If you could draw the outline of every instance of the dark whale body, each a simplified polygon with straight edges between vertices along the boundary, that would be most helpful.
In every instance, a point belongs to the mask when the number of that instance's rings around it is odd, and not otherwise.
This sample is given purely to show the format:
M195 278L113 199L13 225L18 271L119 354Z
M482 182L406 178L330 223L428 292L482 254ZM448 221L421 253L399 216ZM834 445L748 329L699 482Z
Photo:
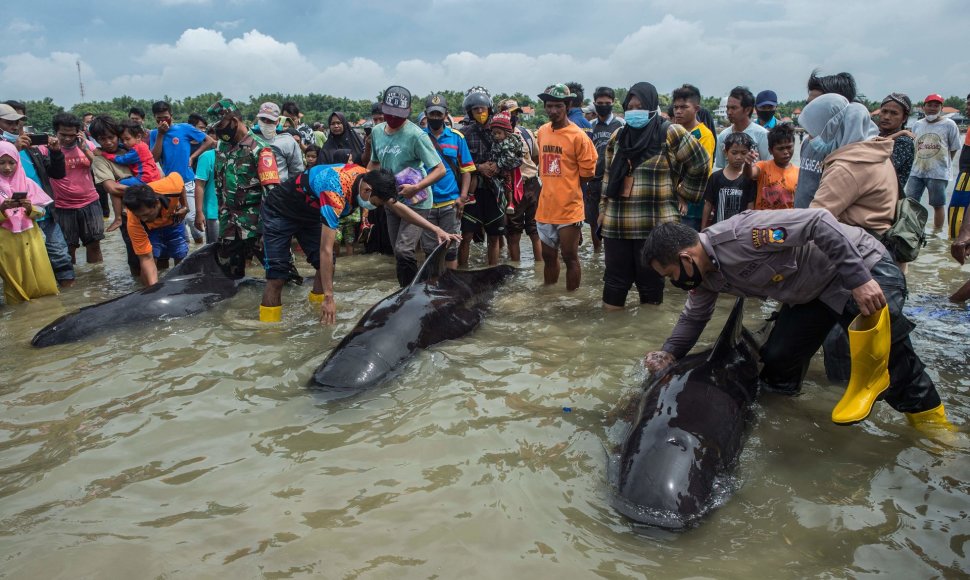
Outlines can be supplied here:
M514 273L514 268L507 265L472 271L456 271L445 268L444 259L447 246L442 243L427 259L410 285L388 296L369 309L350 332L315 371L309 385L311 389L353 394L381 383L417 351L447 340L460 338L475 329L483 319L498 287Z
M752 419L751 408L758 392L758 368L757 349L752 338L742 327L743 300L739 297L714 347L710 350L684 357L659 377L647 381L630 431L621 448L613 505L621 513L640 524L674 530L682 530L693 526L714 507L716 478L730 473L736 465Z
M215 304L234 296L245 278L230 278L217 260L217 244L209 244L192 253L163 276L156 284L111 300L83 308L61 317L40 330L30 342L34 347L44 347L87 339L101 333L164 319L173 319L192 315L209 309Z

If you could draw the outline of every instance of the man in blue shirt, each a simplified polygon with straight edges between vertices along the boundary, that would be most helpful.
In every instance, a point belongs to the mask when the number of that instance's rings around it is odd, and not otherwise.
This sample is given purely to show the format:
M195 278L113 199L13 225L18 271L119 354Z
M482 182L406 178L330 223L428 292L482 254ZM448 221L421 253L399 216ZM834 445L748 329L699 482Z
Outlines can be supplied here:
M442 95L434 94L425 99L425 115L428 127L424 129L429 136L446 168L444 176L433 184L433 205L426 218L431 223L437 225L446 232L457 234L460 230L460 215L468 198L468 192L471 182L471 174L476 168L463 133L445 126L445 122L448 112L446 99ZM446 255L446 266L457 270L458 247L453 243Z
M592 139L592 125L586 118L582 110L584 98L584 89L581 83L575 82L571 82L566 84L574 96L568 105L568 110L567 115L570 121L579 127Z
M158 128L150 132L150 145L153 157L159 162L165 174L176 172L182 176L185 187L190 214L185 219L195 243L203 242L203 233L195 228L195 175L192 169L195 159L204 152L216 146L215 140L189 123L174 124L170 104L164 101L158 101L151 106ZM192 152L192 141L202 144Z
M758 93L756 100L756 114L757 116L756 123L769 130L777 125L776 111L778 102L778 98L775 92L771 90L765 90Z

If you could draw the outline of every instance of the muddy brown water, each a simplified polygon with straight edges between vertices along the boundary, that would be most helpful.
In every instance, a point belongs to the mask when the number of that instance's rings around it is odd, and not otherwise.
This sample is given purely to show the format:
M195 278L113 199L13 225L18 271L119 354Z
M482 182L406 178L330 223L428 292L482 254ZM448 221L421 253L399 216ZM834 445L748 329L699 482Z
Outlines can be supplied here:
M283 325L269 327L256 322L260 288L250 288L205 314L39 351L27 344L35 331L64 312L133 290L117 235L107 240L105 265L79 265L80 284L62 295L0 310L0 576L12 578L445 578L840 577L957 578L970 571L970 442L963 432L944 442L919 433L883 403L864 424L838 428L828 418L842 391L827 382L817 356L800 397L763 396L736 475L740 489L697 528L684 534L638 533L611 508L606 466L622 430L622 410L636 394L642 377L637 359L663 342L681 310L685 294L668 287L664 305L606 314L599 307L603 260L583 246L584 285L576 293L545 287L526 247L518 276L498 293L488 318L475 333L420 353L391 382L354 398L327 402L304 389L311 372L368 307L395 289L392 262L376 255L339 259L337 326L321 327L305 297L307 288L286 288ZM912 338L940 390L952 421L965 430L970 414L970 310L945 302L948 294L970 275L947 256L947 241L935 237L910 270L910 313L919 325ZM702 341L714 339L732 303L724 297ZM748 321L753 325L771 306L748 301Z

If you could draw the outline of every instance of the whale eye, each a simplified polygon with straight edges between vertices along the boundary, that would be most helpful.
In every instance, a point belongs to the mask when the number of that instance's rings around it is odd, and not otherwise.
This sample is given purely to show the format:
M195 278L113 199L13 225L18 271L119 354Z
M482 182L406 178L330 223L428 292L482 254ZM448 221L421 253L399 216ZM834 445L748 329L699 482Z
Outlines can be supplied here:
M683 451L687 451L687 446L685 442L675 437L671 437L671 438L667 440L668 443L678 447Z

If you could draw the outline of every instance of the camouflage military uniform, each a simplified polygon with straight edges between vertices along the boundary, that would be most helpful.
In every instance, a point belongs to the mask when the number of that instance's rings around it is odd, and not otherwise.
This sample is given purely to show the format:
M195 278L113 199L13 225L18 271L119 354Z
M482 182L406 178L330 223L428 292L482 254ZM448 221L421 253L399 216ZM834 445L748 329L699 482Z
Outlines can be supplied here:
M274 154L268 143L251 133L239 144L221 142L217 148L214 174L219 210L220 237L223 247L223 257L228 257L235 273L244 269L245 262L262 253L258 250L261 233L259 218L262 200L269 188L278 186L279 180Z

